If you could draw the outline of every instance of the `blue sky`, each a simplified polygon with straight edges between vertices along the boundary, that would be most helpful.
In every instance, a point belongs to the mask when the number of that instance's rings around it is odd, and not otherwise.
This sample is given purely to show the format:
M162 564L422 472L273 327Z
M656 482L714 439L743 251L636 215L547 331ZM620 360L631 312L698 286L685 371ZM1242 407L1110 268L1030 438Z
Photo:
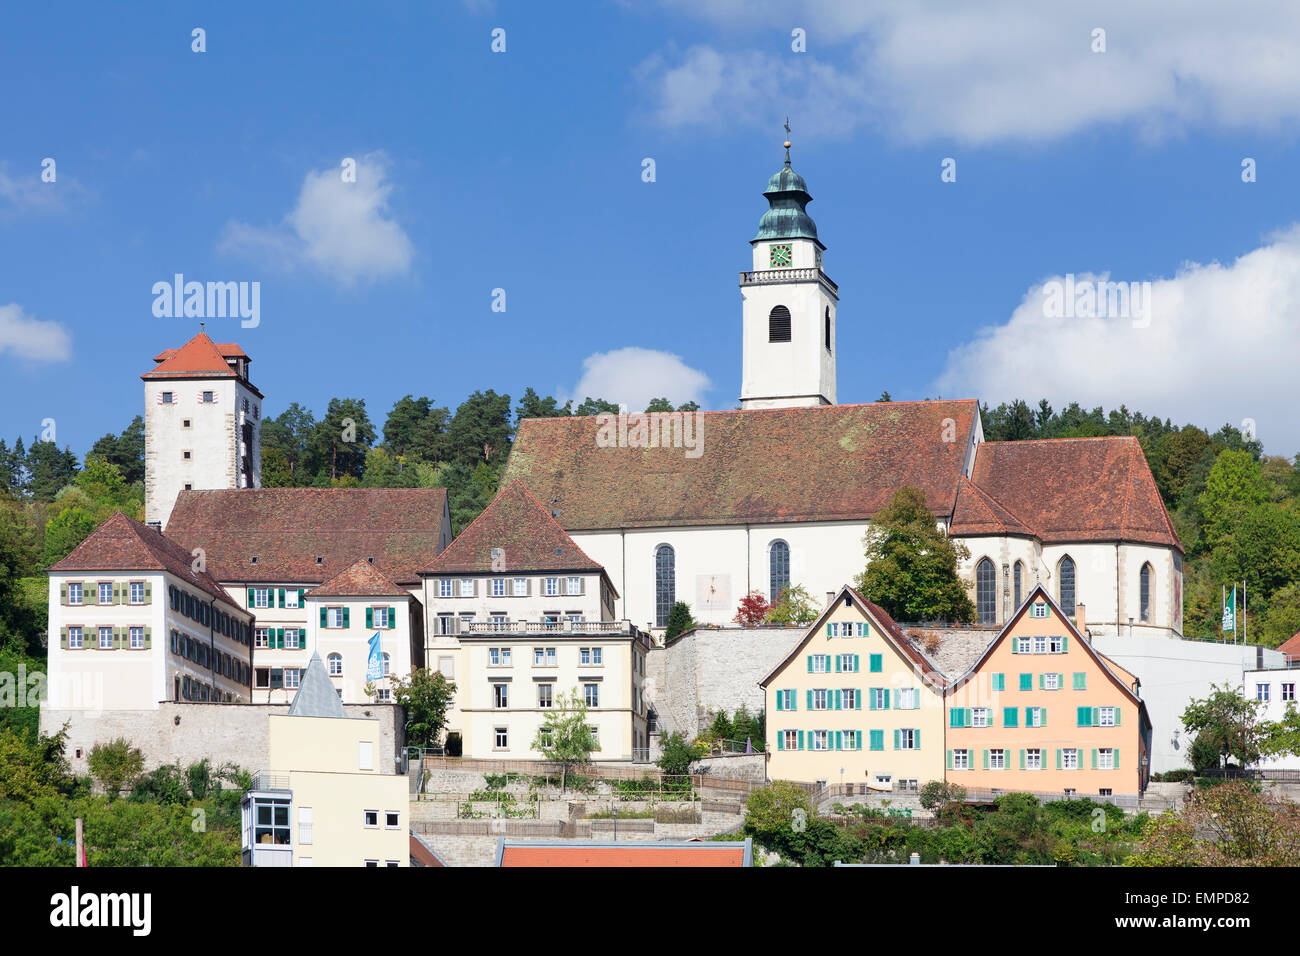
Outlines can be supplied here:
M1252 419L1271 454L1300 452L1292 369L1300 347L1300 152L1293 132L1300 109L1300 16L1280 2L1241 12L1206 3L988 4L975 16L962 4L675 0L554 5L445 1L419 4L77 4L7 9L0 35L3 133L0 144L0 436L32 438L47 417L77 454L142 411L142 374L156 352L188 340L198 320L154 317L152 285L182 272L188 280L261 282L261 325L211 318L209 333L244 346L271 416L295 400L321 413L330 396L364 397L377 426L402 394L426 394L453 408L475 388L642 401L653 394L729 409L739 393L740 295L737 287L790 114L794 167L808 180L829 274L839 283L839 401L973 396L1117 405L1210 426ZM1153 284L1149 319L1046 317L1039 286L1064 274ZM338 174L345 156L358 160L358 183L344 187ZM957 182L940 181L943 158L957 159ZM56 182L40 181L43 158L56 160ZM206 30L206 52L191 51L193 28ZM1257 182L1242 182L1243 158L1256 161ZM656 182L642 182L643 158L655 159ZM506 52L491 51L493 29L505 29ZM496 288L506 291L506 312L491 311ZM792 50L792 30L804 30L806 52ZM1106 29L1107 50L1095 52L1094 28Z

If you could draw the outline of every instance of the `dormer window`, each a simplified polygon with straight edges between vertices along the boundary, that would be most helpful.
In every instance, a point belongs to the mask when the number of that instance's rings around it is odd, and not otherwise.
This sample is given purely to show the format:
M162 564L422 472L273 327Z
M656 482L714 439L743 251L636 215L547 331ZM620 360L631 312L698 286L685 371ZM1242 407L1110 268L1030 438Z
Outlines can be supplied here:
M250 564L256 565L258 562L258 556L254 555L255 556L251 556Z
M319 565L323 564L323 557L319 556L317 556L315 560L317 565Z

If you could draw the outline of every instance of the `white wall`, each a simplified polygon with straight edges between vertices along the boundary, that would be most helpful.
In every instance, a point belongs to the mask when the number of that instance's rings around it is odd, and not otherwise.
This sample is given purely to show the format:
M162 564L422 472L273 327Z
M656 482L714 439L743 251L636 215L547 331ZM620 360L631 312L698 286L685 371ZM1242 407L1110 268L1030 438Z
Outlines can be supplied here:
M1297 708L1296 690L1300 683L1300 666L1276 669L1247 671L1243 677L1243 693L1248 699L1259 700L1259 685L1267 685L1269 700L1260 707L1259 715L1262 720L1279 721L1283 719L1287 710ZM1266 770L1300 770L1300 754L1261 759L1257 767ZM1289 685L1291 700L1286 700L1283 695L1284 685Z

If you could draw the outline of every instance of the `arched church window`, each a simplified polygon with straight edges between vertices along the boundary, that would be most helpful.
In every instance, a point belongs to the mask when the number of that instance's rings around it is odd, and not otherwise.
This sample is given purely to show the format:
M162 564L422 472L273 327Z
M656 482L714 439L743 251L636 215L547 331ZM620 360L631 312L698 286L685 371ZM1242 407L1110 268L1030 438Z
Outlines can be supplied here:
M769 554L770 576L769 593L771 602L776 603L789 585L790 573L790 552L788 543L782 540L776 540L771 545Z
M996 569L991 559L985 558L978 563L976 570L976 606L978 621L981 625L991 625L996 623Z
M1148 562L1141 567L1139 578L1140 588L1140 621L1145 622L1151 621L1151 592L1152 566Z
M1076 610L1076 598L1075 563L1068 555L1061 559L1059 570L1059 601L1062 612L1067 616L1074 617Z
M777 305L771 311L769 317L769 342L791 342L791 313L785 305Z
M832 351L831 330L831 316L829 307L826 307L824 317L825 339L825 347L828 352Z
M1022 562L1017 561L1014 566L1013 571L1013 581L1014 603L1015 609L1019 608L1023 600L1024 566Z
M661 627L665 626L672 607L675 602L675 552L671 546L664 544L657 547L655 554L655 592L656 626Z

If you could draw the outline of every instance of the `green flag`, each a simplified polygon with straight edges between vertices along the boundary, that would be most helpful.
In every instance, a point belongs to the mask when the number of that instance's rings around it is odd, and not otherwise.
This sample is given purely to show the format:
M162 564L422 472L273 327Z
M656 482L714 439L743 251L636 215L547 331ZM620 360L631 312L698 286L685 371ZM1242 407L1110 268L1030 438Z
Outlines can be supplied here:
M1236 591L1235 584L1233 589L1229 594L1224 608L1222 622L1222 631L1227 632L1231 631L1235 633L1236 628L1235 623L1236 612L1235 603L1235 595Z

